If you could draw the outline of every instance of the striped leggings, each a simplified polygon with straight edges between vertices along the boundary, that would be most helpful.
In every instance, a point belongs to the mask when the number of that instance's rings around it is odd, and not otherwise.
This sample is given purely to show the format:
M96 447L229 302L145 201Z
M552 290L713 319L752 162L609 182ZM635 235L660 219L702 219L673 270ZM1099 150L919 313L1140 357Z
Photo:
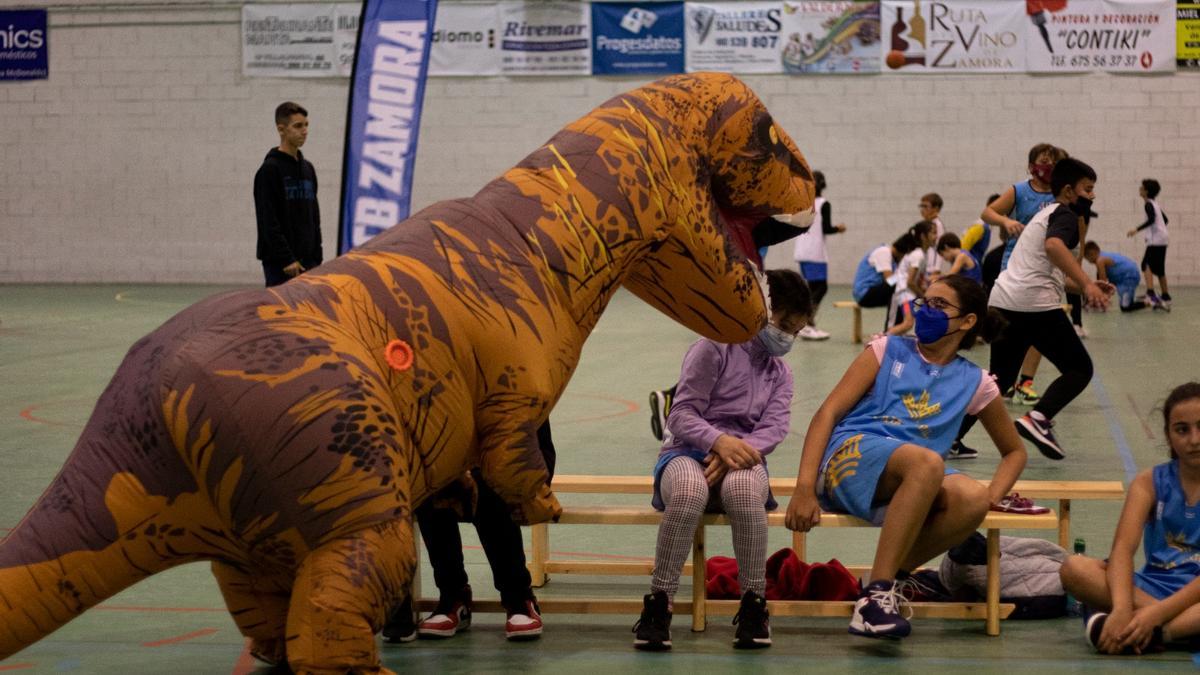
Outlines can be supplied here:
M652 591L665 591L672 600L678 588L681 571L691 549L694 533L701 517L710 504L710 488L706 481L702 464L688 457L676 457L664 468L660 483L660 494L666 507L658 532L655 563L651 586ZM762 464L749 469L730 471L713 491L711 501L728 515L731 523L734 550L738 566L738 579L742 592L753 591L762 596L765 592L765 572L767 533L766 503L769 485L768 476ZM693 561L702 565L705 561Z

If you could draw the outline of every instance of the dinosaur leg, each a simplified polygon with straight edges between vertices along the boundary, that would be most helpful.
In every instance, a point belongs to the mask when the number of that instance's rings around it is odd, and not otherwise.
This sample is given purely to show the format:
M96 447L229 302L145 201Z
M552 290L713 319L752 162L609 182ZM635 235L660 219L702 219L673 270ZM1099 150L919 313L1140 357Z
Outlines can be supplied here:
M298 673L392 673L381 665L374 634L384 625L388 612L404 595L412 578L415 565L415 552L411 515L409 511L406 517L375 526L327 543L308 554L297 571L287 623L287 653L290 666Z
M212 570L231 615L243 635L251 640L250 655L272 666L286 662L285 647L285 633L291 590L291 577L278 576L267 578L254 577L227 563L213 561Z

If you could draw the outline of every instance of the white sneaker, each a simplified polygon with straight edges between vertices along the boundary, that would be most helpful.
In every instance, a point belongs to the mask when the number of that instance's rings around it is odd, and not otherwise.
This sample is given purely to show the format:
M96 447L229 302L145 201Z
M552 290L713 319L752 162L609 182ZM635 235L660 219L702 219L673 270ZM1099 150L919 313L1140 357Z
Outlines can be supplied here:
M1088 333L1084 327L1080 325L1074 325L1074 328L1077 335L1079 337L1082 339L1086 339L1088 337Z
M799 332L798 337L804 340L815 341L826 340L830 338L830 333L818 329L811 325L807 325Z

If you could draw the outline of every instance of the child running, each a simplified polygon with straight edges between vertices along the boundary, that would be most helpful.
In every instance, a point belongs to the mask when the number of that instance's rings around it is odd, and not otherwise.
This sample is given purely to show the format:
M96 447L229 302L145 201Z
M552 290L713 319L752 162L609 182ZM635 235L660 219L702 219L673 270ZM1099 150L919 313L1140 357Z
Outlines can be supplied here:
M1093 376L1093 365L1087 350L1060 307L1065 287L1085 296L1089 305L1104 310L1114 289L1111 283L1092 281L1083 270L1075 253L1081 242L1080 228L1091 207L1097 175L1090 166L1074 158L1058 161L1052 173L1051 184L1056 201L1044 208L1026 225L1015 246L1008 266L999 276L989 297L989 305L1000 310L1008 324L991 346L990 367L1003 391L1015 384L1023 358L1033 346L1059 369L1060 376L1051 383L1032 411L1017 421L1019 433L1034 444L1048 458L1058 460L1065 458L1066 452L1053 433L1053 418L1085 389ZM968 419L961 434L970 427Z
M981 263L974 254L963 250L963 244L957 235L953 233L946 233L937 242L936 249L939 256L950 265L947 274L960 274L974 280L982 285L983 280Z
M770 301L770 323L751 341L730 346L702 338L687 351L668 421L670 433L655 465L653 506L664 512L658 532L651 592L644 597L644 609L635 627L635 648L646 650L671 649L671 606L698 522L707 508L725 512L730 520L740 588L744 592L736 618L735 648L763 648L772 643L765 593L767 530L766 510L777 507L770 493L765 457L788 435L793 387L792 373L782 357L789 351L812 311L810 292L802 277L795 271L774 269L766 272Z
M1165 272L1165 258L1169 239L1167 227L1169 220L1158 204L1156 199L1161 189L1159 182L1154 179L1144 179L1138 193L1145 201L1146 221L1136 228L1130 230L1126 235L1132 238L1139 231L1144 231L1146 247L1141 266L1147 286L1147 298L1155 310L1170 311L1171 303ZM1157 275L1162 292L1161 296L1155 293L1153 280Z
M899 585L920 565L961 542L979 526L992 504L999 503L1013 486L1026 463L1026 453L991 376L958 354L978 338L993 336L1001 321L989 308L980 285L960 275L947 275L929 285L915 312L917 339L892 336L876 338L855 360L815 414L807 431L795 489L785 519L789 529L805 532L818 524L822 509L848 513L882 526L868 585L860 592L849 627L849 633L870 637L903 638L912 628L900 611ZM1002 456L989 487L945 467L944 458L966 413L979 415Z
M1098 652L1111 654L1156 652L1168 643L1200 635L1200 516L1200 385L1196 381L1175 387L1163 405L1164 429L1172 459L1140 473L1131 483L1115 533L1111 552L1106 562L1078 555L1067 558L1060 572L1064 588L1091 609L1101 610L1088 618L1084 635ZM1134 558L1141 537L1146 562L1140 571L1134 571Z
M814 171L813 176L816 195L814 206L816 217L808 230L796 238L794 246L794 259L798 264L800 272L808 284L812 295L812 317L808 325L800 332L799 337L805 340L827 340L830 334L817 328L815 324L815 317L821 302L827 291L828 265L825 236L846 232L846 224L839 223L835 225L832 220L831 204L822 194L827 185L824 174L820 171Z
M1147 303L1134 297L1141 280L1141 274L1136 264L1129 258L1120 254L1102 251L1096 242L1088 241L1084 248L1084 258L1095 266L1097 280L1109 282L1115 286L1121 312L1130 312L1145 308Z

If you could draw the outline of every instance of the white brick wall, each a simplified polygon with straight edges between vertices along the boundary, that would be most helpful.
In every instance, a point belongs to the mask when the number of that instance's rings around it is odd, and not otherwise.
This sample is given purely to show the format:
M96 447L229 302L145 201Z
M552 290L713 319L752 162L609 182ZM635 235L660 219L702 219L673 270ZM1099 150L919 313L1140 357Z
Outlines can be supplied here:
M192 9L50 13L50 80L0 85L0 282L258 282L251 180L265 152L277 142L272 119L273 107L287 98L310 109L311 133L305 152L319 171L327 258L335 248L347 81L243 78L237 8ZM987 196L1024 177L1026 151L1034 142L1054 142L1095 166L1100 175L1094 239L1137 259L1142 245L1123 233L1140 220L1139 180L1152 175L1164 185L1160 201L1172 219L1168 271L1174 283L1200 283L1200 193L1193 184L1200 167L1200 74L1179 73L1167 76L827 76L821 77L751 76L746 78L809 158L828 178L836 218L851 229L830 244L832 281L845 283L866 248L892 239L916 219L919 195L934 190L946 199L943 221L957 232L976 218ZM441 199L467 196L537 147L561 126L640 81L615 78L431 79L427 91L414 188L414 210ZM770 255L771 263L787 264L790 256L782 249ZM197 25L137 25L183 21Z

